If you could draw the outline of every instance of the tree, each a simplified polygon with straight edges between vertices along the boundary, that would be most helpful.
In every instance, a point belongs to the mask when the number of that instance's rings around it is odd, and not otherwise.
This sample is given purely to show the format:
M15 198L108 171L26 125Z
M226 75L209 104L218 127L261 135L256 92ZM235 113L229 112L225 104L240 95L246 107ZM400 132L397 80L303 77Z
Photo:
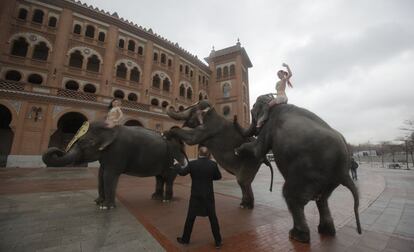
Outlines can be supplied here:
M401 130L408 133L405 134L405 136L401 137L399 140L404 142L405 146L406 158L407 165L407 169L409 169L408 165L409 161L408 158L408 154L410 154L413 165L414 167L414 160L413 156L414 148L414 120L405 120L402 127L400 127L400 131Z

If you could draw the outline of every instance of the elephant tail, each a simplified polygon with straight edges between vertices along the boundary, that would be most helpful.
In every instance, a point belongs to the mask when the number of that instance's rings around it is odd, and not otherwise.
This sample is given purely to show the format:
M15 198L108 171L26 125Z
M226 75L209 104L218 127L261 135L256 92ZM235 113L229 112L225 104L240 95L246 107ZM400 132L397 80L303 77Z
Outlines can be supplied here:
M359 216L359 210L358 212L359 206L359 198L358 191L353 181L350 177L351 176L347 175L345 181L341 184L350 190L353 196L354 202L354 211L356 220L357 228L358 233L360 234L362 233L361 228Z
M265 157L263 163L269 167L271 172L271 179L270 190L269 188L270 192L272 192L273 185L273 181L274 173L273 168L270 161L266 158L268 157Z

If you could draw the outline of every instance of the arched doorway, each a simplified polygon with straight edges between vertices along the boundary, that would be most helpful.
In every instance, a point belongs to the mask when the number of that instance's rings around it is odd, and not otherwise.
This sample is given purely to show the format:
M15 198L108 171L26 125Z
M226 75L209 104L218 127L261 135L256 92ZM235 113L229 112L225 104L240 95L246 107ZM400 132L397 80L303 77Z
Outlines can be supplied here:
M0 158L0 167L5 167L7 163L7 158L10 153L13 141L14 134L10 127L10 124L12 120L12 115L9 109L3 105L0 104Z
M136 126L143 127L143 124L137 120L135 120L131 119L133 120L129 120L123 124L126 126Z
M84 121L87 121L87 118L83 114L76 112L68 112L60 117L57 124L57 129L51 136L49 142L49 147L56 147L60 149L64 150L68 144L82 125ZM85 166L88 164L83 164L79 166Z

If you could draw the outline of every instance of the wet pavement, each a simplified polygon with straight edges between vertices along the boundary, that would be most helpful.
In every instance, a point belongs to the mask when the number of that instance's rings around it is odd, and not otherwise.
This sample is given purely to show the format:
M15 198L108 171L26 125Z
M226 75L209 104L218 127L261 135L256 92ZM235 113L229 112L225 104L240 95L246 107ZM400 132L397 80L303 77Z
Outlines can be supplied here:
M189 177L178 177L175 183L173 201L166 203L150 199L155 187L155 179L121 176L117 193L117 208L109 211L98 210L93 201L97 195L97 168L0 168L0 251L199 251L215 251L208 218L196 218L190 245L185 246L178 244L175 239L181 234L187 211L191 182ZM307 205L305 211L311 233L311 243L307 245L288 240L288 232L292 225L292 221L281 193L283 178L276 171L273 192L269 192L270 173L267 167L262 167L253 184L253 190L255 194L255 208L251 210L239 208L241 192L233 176L223 171L224 179L214 183L217 213L223 238L223 251L396 251L414 251L414 170L389 170L378 165L362 164L358 170L359 179L357 183L360 193L360 217L363 230L362 236L356 233L352 194L342 185L335 190L329 201L337 232L335 238L318 235L317 228L319 218L316 206L313 201Z

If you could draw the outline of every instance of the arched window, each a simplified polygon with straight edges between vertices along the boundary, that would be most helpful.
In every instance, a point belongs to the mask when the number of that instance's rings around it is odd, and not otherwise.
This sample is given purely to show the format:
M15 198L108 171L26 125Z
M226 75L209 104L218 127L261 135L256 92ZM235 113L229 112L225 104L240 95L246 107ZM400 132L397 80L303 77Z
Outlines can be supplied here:
M166 64L166 56L163 52L161 55L161 62L162 64Z
M189 88L187 90L187 99L190 99L191 101L192 97L192 90L193 89Z
M134 52L135 50L135 42L133 40L129 40L128 43L128 50Z
M138 48L138 53L139 55L143 55L143 48L144 47L140 46Z
M179 106L178 110L179 108L179 111L183 111L184 109L184 107L183 106Z
M158 61L158 53L154 53L153 56L153 61L156 62Z
M13 41L13 45L12 47L11 54L14 55L24 57L26 57L28 49L29 44L27 43L25 38L21 37L17 38L19 39Z
M42 84L43 80L42 76L38 74L31 74L30 76L29 74L28 81L30 83L39 85Z
M159 106L159 102L158 99L153 98L151 101L151 105L155 106Z
M73 67L82 68L83 62L83 56L79 50L76 50L70 54L69 66Z
M168 59L168 67L171 67L172 65L172 60L170 59Z
M230 76L234 76L235 74L235 65L231 64L233 65L230 65Z
M180 64L179 69L180 72L183 72L183 65Z
M190 70L190 76L193 77L193 70Z
M189 68L186 64L185 69L185 74L188 75L189 73Z
M161 105L164 109L165 108L170 104L166 101L163 101Z
M224 106L222 112L224 116L228 116L229 115L231 110L229 106Z
M136 102L138 99L137 95L134 93L130 93L128 96L128 100L131 101L132 101Z
M71 90L77 91L79 88L79 84L75 81L71 80L67 82L66 81L65 87L66 89Z
M85 33L85 36L90 38L94 38L95 34L95 27L91 25L87 25Z
M26 9L22 8L20 10L19 8L18 18L22 20L26 20L27 18L28 11Z
M222 90L223 88L223 97L228 98L226 97L230 97L230 93L231 87L229 83L226 83L224 84Z
M75 24L73 29L73 33L77 34L81 34L81 29L82 29L81 25L77 24Z
M179 92L179 96L181 97L185 97L185 89L184 85L180 85Z
M124 63L122 63L117 66L116 75L116 77L126 79L127 73L127 69Z
M168 92L170 91L170 87L171 83L169 79L167 78L166 77L163 81L163 90Z
M98 57L96 55L92 55L92 56L88 58L87 65L87 70L97 72L99 72L100 65L100 61Z
M48 25L50 27L56 27L57 23L57 18L52 16L52 17L49 18Z
M6 72L5 79L7 80L16 81L20 81L22 77L20 73L21 72L19 72L15 70L10 70Z
M44 12L42 10L36 9L33 14L32 21L36 23L42 24L43 22Z
M32 57L33 59L42 60L46 61L48 57L49 49L46 44L45 42L41 42L36 45L35 46L34 48Z
M199 96L199 100L202 100L203 98L202 94L200 92Z
M157 75L159 74L157 74L153 76L152 86L156 88L160 88L160 84L161 80L159 76Z
M125 43L123 39L119 39L118 43L118 47L120 48L124 48L124 45Z
M106 41L105 40L105 33L103 32L99 32L98 36L98 40L102 42Z
M226 65L223 69L223 76L224 78L228 77L228 68Z
M221 79L222 75L222 69L221 68L217 68L216 72L217 78L217 79Z
M125 96L124 92L120 90L115 90L113 96L116 98L123 99Z
M87 93L96 93L96 89L95 85L89 83L85 85L83 89L84 92Z
M137 82L139 82L140 78L140 72L138 68L136 67L135 67L131 70L130 75L130 81Z

